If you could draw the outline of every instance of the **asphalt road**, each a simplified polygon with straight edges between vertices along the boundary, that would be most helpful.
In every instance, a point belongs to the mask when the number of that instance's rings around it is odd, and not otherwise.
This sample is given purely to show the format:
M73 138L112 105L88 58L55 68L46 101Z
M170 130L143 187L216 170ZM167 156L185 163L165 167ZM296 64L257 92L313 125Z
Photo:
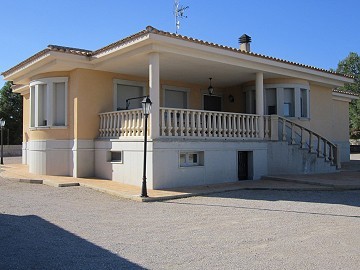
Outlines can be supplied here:
M112 196L81 187L57 188L41 185L20 183L0 178L0 269L198 269L360 269L360 191L328 192L280 191L237 191L164 202L142 203L120 199Z

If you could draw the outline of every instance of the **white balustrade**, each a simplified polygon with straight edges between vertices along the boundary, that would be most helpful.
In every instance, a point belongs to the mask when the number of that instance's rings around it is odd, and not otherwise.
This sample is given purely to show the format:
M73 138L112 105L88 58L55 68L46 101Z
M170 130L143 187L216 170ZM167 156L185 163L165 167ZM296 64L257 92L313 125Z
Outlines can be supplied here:
M316 153L318 157L321 157L335 165L340 169L340 160L339 156L340 154L338 146L322 136L298 124L283 117L277 116L272 116L271 119L272 123L271 124L272 129L279 125L281 131L281 135L279 134L277 140L279 138L283 141L287 141L291 144L299 144L299 147L303 149L308 149L312 153ZM272 140L276 140L276 138L272 138ZM269 131L273 133L273 130Z
M99 137L104 138L112 138L126 136L143 136L143 114L141 109L133 109L135 110L118 111L102 113L99 114L100 118L100 127L99 131L100 133Z
M223 138L260 138L258 121L260 116L256 115L223 112L207 111L170 108L160 108L160 136L171 137L200 137Z

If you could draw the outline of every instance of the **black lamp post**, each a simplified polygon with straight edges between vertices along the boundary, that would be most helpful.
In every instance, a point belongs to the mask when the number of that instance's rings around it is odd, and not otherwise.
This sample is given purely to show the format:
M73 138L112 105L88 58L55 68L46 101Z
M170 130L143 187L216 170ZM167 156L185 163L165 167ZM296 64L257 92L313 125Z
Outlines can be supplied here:
M4 164L3 161L3 128L5 125L5 120L1 119L0 118L1 133L1 159L0 164L4 165L2 164Z
M146 165L147 145L147 120L150 113L150 111L152 103L149 97L147 96L143 99L142 103L142 107L145 120L144 123L144 153L143 170L142 189L141 193L141 197L148 197L147 193L146 178Z

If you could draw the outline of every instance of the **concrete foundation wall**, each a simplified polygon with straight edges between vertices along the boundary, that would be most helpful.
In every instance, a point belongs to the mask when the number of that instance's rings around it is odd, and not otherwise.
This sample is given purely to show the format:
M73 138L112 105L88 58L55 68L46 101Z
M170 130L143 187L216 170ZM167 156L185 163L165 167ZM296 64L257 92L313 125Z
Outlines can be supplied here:
M143 174L143 157L144 159L143 141L139 140L133 141L111 140L112 141L102 140L97 140L95 143L95 176L104 179L110 179L125 184L141 186ZM153 189L153 142L149 141L147 145L147 170L146 174L147 178L147 187ZM122 161L111 161L111 151L122 152Z
M94 142L90 140L35 140L23 144L22 148L23 156L23 164L28 164L30 173L53 175L57 175L79 177L89 177L94 175Z
M331 163L325 161L324 158L318 158L316 153L309 154L308 149L300 149L298 145L290 145L286 142L268 142L268 154L267 158L268 166L268 175L291 174L316 173L332 172L336 171L336 167L329 164Z
M250 151L249 160L249 179L258 179L267 174L267 142L250 142L208 141L183 141L175 140L173 141L152 141L148 142L147 160L147 182L149 188L157 189L220 183L238 181L238 172L237 155L238 151ZM95 141L95 176L100 178L109 179L126 184L141 186L142 175L143 171L143 141L128 141L114 140L110 141L102 140ZM180 167L180 151L187 152L202 152L202 160L199 166ZM111 151L122 151L122 162L112 162L110 159Z
M267 152L267 144L263 142L237 142L223 141L219 142L215 141L190 141L185 142L177 141L154 142L154 189L202 185L238 181L238 151L248 151L252 153L249 157L249 179L258 179L267 174L267 164L266 160ZM187 152L203 152L203 164L199 166L181 167L179 159L180 151Z

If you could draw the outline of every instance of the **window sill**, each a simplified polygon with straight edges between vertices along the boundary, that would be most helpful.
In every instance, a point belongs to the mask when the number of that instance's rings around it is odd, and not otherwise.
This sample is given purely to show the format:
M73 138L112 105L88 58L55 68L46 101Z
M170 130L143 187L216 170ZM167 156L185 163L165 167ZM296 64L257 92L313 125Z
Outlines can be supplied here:
M66 129L69 127L67 126L41 126L37 127L32 127L28 128L30 129L30 131L40 130L55 129Z

